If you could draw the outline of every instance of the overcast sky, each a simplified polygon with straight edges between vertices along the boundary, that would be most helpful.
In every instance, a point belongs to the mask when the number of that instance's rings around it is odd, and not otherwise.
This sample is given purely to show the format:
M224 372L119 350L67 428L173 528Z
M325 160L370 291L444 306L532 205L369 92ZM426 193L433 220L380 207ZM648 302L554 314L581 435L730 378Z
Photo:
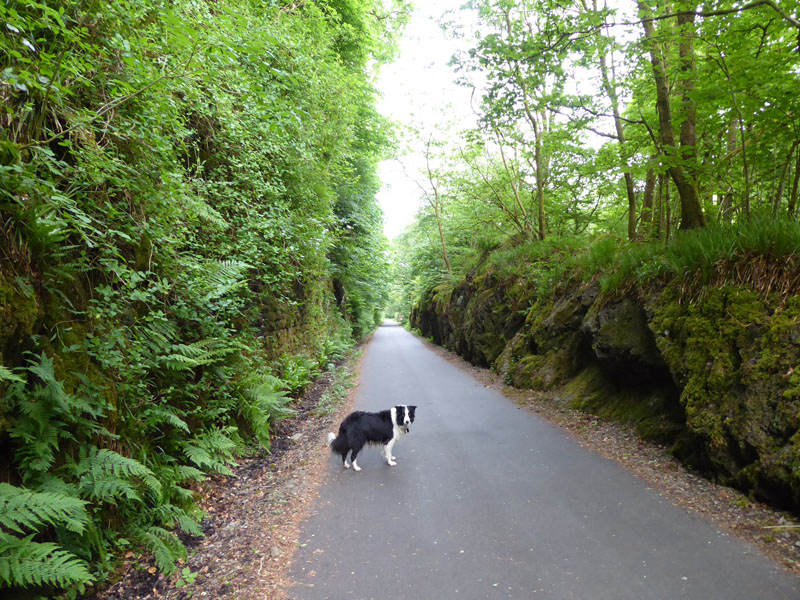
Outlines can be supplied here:
M458 44L448 38L437 22L446 11L459 9L464 0L438 0L434 2L419 0L400 44L400 51L395 63L381 67L378 88L383 97L378 106L381 112L404 126L419 130L419 135L406 131L402 137L402 148L394 159L380 163L380 174L383 186L378 195L378 200L385 214L385 231L388 238L396 237L411 221L419 207L422 194L419 186L414 180L422 181L424 176L419 172L425 165L419 140L426 139L432 130L447 121L465 126L470 122L469 91L454 84L454 74L448 63Z

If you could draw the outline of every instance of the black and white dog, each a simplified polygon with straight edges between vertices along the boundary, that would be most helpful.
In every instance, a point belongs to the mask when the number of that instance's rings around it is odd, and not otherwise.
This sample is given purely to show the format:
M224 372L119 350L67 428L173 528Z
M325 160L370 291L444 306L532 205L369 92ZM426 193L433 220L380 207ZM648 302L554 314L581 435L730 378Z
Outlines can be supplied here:
M332 431L328 435L328 444L334 453L341 455L345 469L350 467L346 456L351 452L352 465L355 471L361 470L356 461L358 454L365 445L383 445L383 453L388 465L393 466L397 464L395 458L392 454L392 447L400 438L409 432L410 424L414 421L416 406L398 405L389 409L378 412L355 411L346 417L340 425L338 437Z

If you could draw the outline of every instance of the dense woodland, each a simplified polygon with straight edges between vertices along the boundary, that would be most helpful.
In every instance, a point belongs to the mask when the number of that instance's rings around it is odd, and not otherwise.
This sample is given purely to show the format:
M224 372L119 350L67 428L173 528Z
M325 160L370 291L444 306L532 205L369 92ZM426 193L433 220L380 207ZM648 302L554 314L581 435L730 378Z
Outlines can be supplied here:
M456 17L451 20L452 35L472 39L471 47L452 58L460 82L471 92L479 126L458 134L434 130L426 132L425 208L399 243L403 258L397 281L417 283L400 287L405 297L395 308L404 313L422 290L441 282L441 273L464 273L479 254L505 241L561 240L581 246L604 236L665 246L679 230L741 228L755 220L784 230L797 220L800 182L800 100L795 92L800 84L800 23L795 2L623 2L524 0L474 0L468 4L480 16L477 31L469 32ZM778 252L795 252L797 244Z
M109 577L117 559L130 549L151 551L159 568L169 572L184 551L180 536L201 534L195 489L210 474L226 474L238 455L269 446L271 424L291 411L292 398L375 326L388 293L382 217L376 202L376 164L391 150L391 125L375 111L374 72L391 55L396 32L407 15L403 5L365 0L298 2L251 1L67 0L55 2L14 1L1 4L0 255L0 587L29 588L34 595L77 594Z
M166 573L185 552L181 536L200 534L197 485L211 474L228 474L237 457L270 445L270 429L317 374L329 368L388 314L457 318L484 327L468 346L477 362L503 370L511 384L543 388L542 365L566 381L574 366L550 368L565 342L537 338L562 297L580 297L589 288L598 311L627 295L641 296L675 380L669 383L687 451L702 466L771 501L800 508L800 302L800 206L800 16L794 0L690 2L630 1L473 0L464 8L479 17L474 32L453 15L444 27L470 43L452 61L479 120L475 129L422 131L424 208L392 249L382 233L376 164L394 153L396 128L375 110L374 75L391 58L410 9L402 0L163 0L12 1L1 5L0 157L0 587L37 595L76 597L112 578L117 559L129 550L148 550ZM483 312L468 313L458 302L479 298Z

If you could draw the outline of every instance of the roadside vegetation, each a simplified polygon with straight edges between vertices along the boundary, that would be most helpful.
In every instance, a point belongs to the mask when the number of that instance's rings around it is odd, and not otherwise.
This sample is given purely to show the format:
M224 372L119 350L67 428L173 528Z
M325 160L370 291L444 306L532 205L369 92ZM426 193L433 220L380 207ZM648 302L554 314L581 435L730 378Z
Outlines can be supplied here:
M0 594L75 597L113 577L117 561L128 551L150 551L158 568L169 574L185 553L182 538L199 535L198 485L211 474L228 474L237 458L270 445L274 423L293 412L294 398L377 325L388 292L376 165L391 149L391 125L376 112L372 80L378 64L392 57L395 36L406 14L401 3L337 0L298 3L112 0L112 1L12 2L0 5L0 105L0 456Z
M794 90L800 83L800 57L795 46L800 24L791 1L742 6L731 3L659 5L647 1L621 6L583 0L565 4L542 0L475 0L468 5L479 21L472 35L456 17L449 23L453 34L470 38L472 46L452 59L461 82L472 94L478 126L465 131L425 130L424 206L411 227L396 240L397 266L392 308L403 315L430 287L452 285L489 253L500 268L530 272L542 286L575 268L586 277L601 272L606 288L623 285L630 276L650 277L701 273L704 281L726 271L731 280L744 277L747 262L759 286L767 286L768 274L757 275L754 265L764 258L777 263L799 252L797 225L800 184L800 107ZM539 274L529 263L545 260L550 265Z

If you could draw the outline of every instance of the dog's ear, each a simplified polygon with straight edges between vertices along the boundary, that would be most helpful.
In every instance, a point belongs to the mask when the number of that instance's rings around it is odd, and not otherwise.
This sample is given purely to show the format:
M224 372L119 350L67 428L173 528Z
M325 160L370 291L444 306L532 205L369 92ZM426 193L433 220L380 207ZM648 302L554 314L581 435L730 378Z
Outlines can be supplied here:
M413 422L415 417L415 411L417 407L418 406L408 406L408 412L411 422Z

